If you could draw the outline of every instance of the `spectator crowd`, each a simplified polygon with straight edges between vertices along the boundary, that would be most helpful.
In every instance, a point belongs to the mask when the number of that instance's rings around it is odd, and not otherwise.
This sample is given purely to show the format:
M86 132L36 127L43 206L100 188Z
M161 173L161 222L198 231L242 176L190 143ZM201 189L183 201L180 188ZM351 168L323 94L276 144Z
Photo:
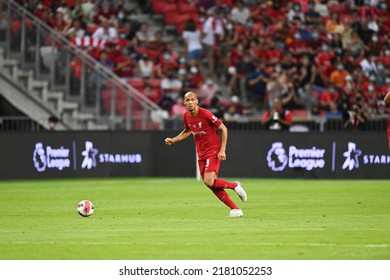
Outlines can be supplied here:
M138 11L127 9L123 0L31 0L31 1L16 1L29 8L32 13L122 78L130 81L141 80L143 85L138 88L147 95L156 80L159 90L150 98L169 112L174 118L184 112L181 106L183 94L190 90L198 91L201 105L211 109L222 118L236 118L265 112L274 105L274 100L279 100L284 108L295 114L315 115L348 119L351 113L358 111L366 118L384 115L389 112L382 99L390 89L390 0L275 0L271 1L253 0L168 0L137 1L145 13L160 13L166 21L172 20L172 13L178 17L187 15L177 26L176 40L167 41L163 26L150 26L150 22L136 20ZM71 66L76 75L77 61L73 61ZM13 29L18 29L18 24L13 21ZM170 14L167 7L173 7ZM349 122L346 128L353 126Z

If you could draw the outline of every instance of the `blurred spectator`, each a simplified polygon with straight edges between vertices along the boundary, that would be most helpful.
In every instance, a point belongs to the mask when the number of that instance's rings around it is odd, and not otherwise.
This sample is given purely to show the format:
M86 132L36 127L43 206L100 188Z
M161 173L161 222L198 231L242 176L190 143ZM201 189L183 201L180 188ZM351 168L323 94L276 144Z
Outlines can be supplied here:
M97 8L94 2L94 0L83 0L83 4L81 4L81 8L83 15L84 18L87 24L93 23L92 22L97 12Z
M231 121L235 119L239 119L241 117L239 113L236 110L236 108L234 104L229 104L227 107L225 113L224 111L223 119L226 120Z
M136 27L132 20L128 20L126 21L125 21L122 27L119 31L119 36L121 39L125 39L131 41L132 41L135 39L136 35Z
M308 9L306 13L305 14L305 22L308 26L319 27L322 25L322 19L320 13L319 13L315 10L315 6L314 1L309 1L308 5Z
M218 118L220 119L224 119L225 106L220 101L220 97L221 93L220 92L216 92L214 96L212 97L210 101L210 105L206 108L210 111Z
M344 121L344 127L346 130L355 131L364 130L365 125L367 120L367 118L358 105L354 105L351 110L346 113L343 117Z
M336 69L333 70L330 75L330 82L334 85L339 88L343 88L344 87L346 82L345 79L345 78L348 74L347 69L346 71L343 64L340 60L336 65Z
M240 116L250 115L253 113L252 109L245 106L241 102L238 96L234 95L232 95L230 102L231 100L230 106L234 106L235 112L237 114Z
M330 111L333 106L336 106L337 108L338 101L340 96L338 91L332 86L328 88L323 90L320 95L319 101L319 105L321 110L326 113L326 111Z
M245 25L250 17L250 9L244 6L244 1L240 0L238 0L237 2L236 0L236 5L231 11L232 20L237 23L243 25Z
M166 45L165 49L161 52L160 52L158 57L157 59L158 63L157 72L158 76L162 78L166 76L168 72L176 72L178 68L180 55L174 50L174 46L173 42L168 42Z
M186 107L183 102L183 97L181 96L179 96L176 100L173 106L172 105L171 116L177 118L182 118L184 113L187 111Z
M136 54L131 52L130 51L130 46L127 44L120 49L120 53L117 57L116 55L114 62L115 62L114 71L119 77L128 79L134 77L134 71L135 67L137 64Z
M111 16L116 16L117 12L115 5L114 5L108 0L101 0L97 7L96 21L100 21L103 19L110 19L113 17Z
M112 27L107 19L101 19L101 26L97 28L95 32L93 33L92 37L95 39L110 40L114 40L118 38L118 35L117 30L113 25Z
M202 41L204 48L205 56L208 62L208 69L210 74L214 75L215 71L215 59L219 54L218 44L222 40L225 33L226 23L223 17L222 10L221 6L216 6L213 14L209 16L203 25L202 33Z
M169 98L173 101L175 101L180 95L182 88L182 83L176 76L174 72L169 72L166 78L163 79L161 85L162 92L164 96Z
M262 61L257 61L259 62L255 62L256 69L248 75L248 83L250 90L252 94L250 97L251 101L260 109L266 105L267 84L269 80L270 76L268 72L266 70L266 64Z
M55 131L56 129L57 124L58 126L59 120L56 116L50 116L48 119L48 126L47 130L50 131Z
M346 47L348 54L349 55L355 58L359 58L358 57L363 55L364 51L364 43L360 38L357 32L352 32L351 37L352 35L350 42Z
M66 34L71 41L76 38L83 38L85 35L86 34L84 24L81 18L78 18L74 19L70 27L67 29Z
M50 25L54 30L60 33L65 34L67 29L68 29L71 24L70 22L66 22L64 18L64 14L60 11L57 11L55 14L54 18L51 20Z
M113 70L114 66L114 65L113 61L109 59L108 54L106 50L102 50L100 53L98 61L104 66L110 69L111 70Z
M333 35L337 33L337 34L341 34L344 32L345 28L345 27L342 21L341 20L340 15L337 13L331 13L330 18L326 21L325 25L326 29L327 32Z
M315 0L314 11L318 12L321 16L321 17L325 18L329 16L329 10L326 4L327 2L327 0Z
M199 98L201 103L206 105L210 104L211 97L212 98L215 94L216 92L220 90L219 86L214 81L212 77L213 76L209 76L204 83L200 86L198 99Z
M200 88L204 81L204 78L198 67L192 65L192 67L190 62L189 70L187 75L189 82L189 88L196 89Z
M371 53L367 53L367 55L361 60L359 64L365 74L368 76L373 73L375 73L377 72L377 68L375 60L375 58Z
M142 55L142 58L138 60L136 70L137 76L143 78L143 79L147 79L151 78L155 76L154 71L154 65L148 54L148 53L144 52Z
M290 6L288 13L288 19L289 23L293 23L294 19L298 19L302 22L304 22L305 19L304 14L302 11L302 8L300 3L298 2L292 2L291 1Z
M149 27L147 23L145 22L143 22L140 27L140 28L136 33L136 37L138 46L148 47L154 40L154 38L153 34L149 31Z
M196 24L194 20L192 19L188 19L185 25L184 30L182 37L184 38L186 46L187 57L188 61L195 60L198 67L201 67L201 59L203 55L203 48L201 42L201 34L199 30L197 30Z
M276 98L273 101L273 106L270 110L266 111L262 118L262 123L266 129L273 130L288 130L289 128L292 124L292 117L289 111L284 109L282 105L282 101L280 99Z

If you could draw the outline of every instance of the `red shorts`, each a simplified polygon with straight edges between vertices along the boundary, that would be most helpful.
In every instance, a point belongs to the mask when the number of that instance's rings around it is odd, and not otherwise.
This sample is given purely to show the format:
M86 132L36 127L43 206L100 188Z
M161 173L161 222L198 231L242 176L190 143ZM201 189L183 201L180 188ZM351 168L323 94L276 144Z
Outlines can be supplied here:
M220 166L221 160L220 161L216 155L215 155L208 158L200 160L198 160L198 164L202 179L203 178L205 173L214 172L217 174L218 174Z

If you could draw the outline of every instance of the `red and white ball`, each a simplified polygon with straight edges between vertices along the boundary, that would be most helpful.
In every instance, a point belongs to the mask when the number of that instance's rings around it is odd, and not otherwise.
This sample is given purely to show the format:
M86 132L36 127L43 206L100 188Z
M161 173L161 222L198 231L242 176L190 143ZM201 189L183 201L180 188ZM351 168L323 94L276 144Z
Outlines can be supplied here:
M79 202L77 206L77 211L80 215L84 217L88 217L92 215L94 212L94 207L93 203L88 200L83 200Z

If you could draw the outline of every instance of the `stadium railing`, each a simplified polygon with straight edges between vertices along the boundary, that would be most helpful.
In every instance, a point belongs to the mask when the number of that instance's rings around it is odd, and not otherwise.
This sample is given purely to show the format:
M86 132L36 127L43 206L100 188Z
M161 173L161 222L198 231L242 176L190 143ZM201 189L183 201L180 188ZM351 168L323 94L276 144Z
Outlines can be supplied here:
M155 121L151 119L152 111L159 111L160 107L136 89L129 85L128 81L121 79L110 70L98 62L83 50L75 46L68 40L14 1L3 0L0 7L4 11L6 24L0 31L0 45L5 51L5 58L17 59L22 69L33 70L35 79L49 81L49 90L63 93L65 100L79 103L80 111L93 114L96 120L103 124L107 124L109 129L132 130L139 130L160 129L159 120ZM70 65L74 65L73 71Z

